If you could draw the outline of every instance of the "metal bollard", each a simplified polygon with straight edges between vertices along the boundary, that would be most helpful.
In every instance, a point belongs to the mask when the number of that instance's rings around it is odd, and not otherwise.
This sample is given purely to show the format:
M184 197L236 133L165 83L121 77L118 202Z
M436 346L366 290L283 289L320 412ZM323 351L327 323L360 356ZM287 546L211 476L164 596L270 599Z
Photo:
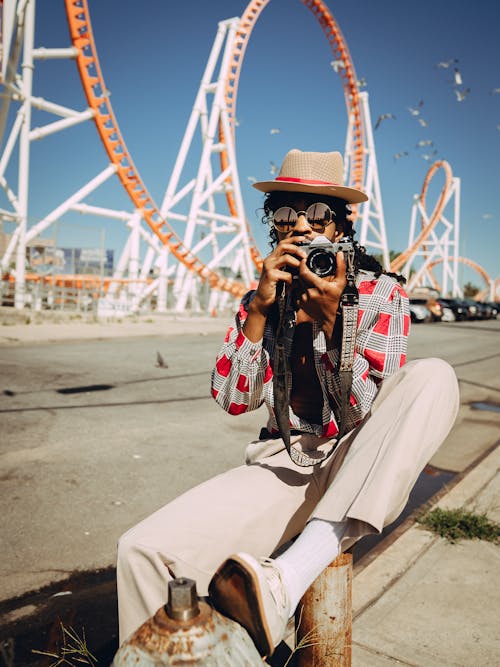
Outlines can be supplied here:
M168 603L159 609L154 616L147 621L127 640L121 646L115 656L111 667L180 667L185 665L191 667L262 667L262 659L246 631L240 625L220 614L208 604L197 599L195 581L185 578L178 578L168 583Z
M296 649L297 667L350 667L352 648L352 554L342 554L326 568L305 593L295 615L296 635Z

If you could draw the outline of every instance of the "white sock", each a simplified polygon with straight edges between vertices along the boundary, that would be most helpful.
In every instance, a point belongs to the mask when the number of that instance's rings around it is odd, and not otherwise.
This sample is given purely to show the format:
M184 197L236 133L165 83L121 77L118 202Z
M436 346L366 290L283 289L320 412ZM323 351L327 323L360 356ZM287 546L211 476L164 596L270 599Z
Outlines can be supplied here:
M307 523L303 531L289 548L274 560L281 567L284 577L284 582L289 594L291 605L290 615L292 615L305 592L319 575L340 553L340 542L346 530L348 521L338 522L333 522L317 519L313 519Z

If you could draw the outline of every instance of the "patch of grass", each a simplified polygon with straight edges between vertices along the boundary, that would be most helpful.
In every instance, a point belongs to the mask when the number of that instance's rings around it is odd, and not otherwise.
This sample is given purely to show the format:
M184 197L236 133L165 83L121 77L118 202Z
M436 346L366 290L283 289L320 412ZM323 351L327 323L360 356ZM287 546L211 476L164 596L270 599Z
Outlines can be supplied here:
M32 649L33 653L49 657L55 660L50 663L50 667L58 667L62 666L69 667L78 667L81 665L87 665L91 667L96 667L97 660L87 647L84 629L80 638L72 627L65 627L61 622L62 641L62 645L57 653Z
M295 632L295 647L283 666L286 667L291 667L291 662L297 652L302 649L312 646L318 645L321 643L320 639L321 635L318 627L316 627L304 634L300 640L298 640L298 633L302 620L303 607L301 604L299 617Z
M500 524L489 519L485 513L479 514L463 509L465 508L449 509L435 508L417 518L417 522L427 529L438 534L442 537L453 543L462 539L479 539L492 542L496 544L500 544Z

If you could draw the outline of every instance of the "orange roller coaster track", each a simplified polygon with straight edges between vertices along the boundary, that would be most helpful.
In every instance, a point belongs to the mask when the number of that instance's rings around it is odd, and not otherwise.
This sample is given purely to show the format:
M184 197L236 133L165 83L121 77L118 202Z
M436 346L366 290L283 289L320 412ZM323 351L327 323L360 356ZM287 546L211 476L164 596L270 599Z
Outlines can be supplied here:
M353 146L352 163L350 174L351 186L363 190L364 168L364 140L357 80L353 62L340 28L324 2L320 0L301 0L317 19L325 34L335 59L343 64L339 70L343 86L348 116L352 123ZM236 108L238 85L245 52L252 30L262 11L271 0L252 0L243 13L232 51L225 90L225 98L229 119L234 132L236 116ZM262 261L254 242L250 249L253 260L259 271L262 267ZM231 215L236 215L236 207L232 193L228 191L226 197ZM228 154L223 150L220 156L221 166L224 171L228 165ZM219 141L224 146L224 133L221 125L219 125Z
M228 280L209 268L195 256L161 214L157 206L148 192L131 158L122 136L106 91L107 90L101 70L93 35L87 0L65 0L66 12L73 46L78 50L77 64L84 91L89 105L94 112L94 120L101 140L112 164L116 166L118 177L135 207L140 210L147 224L154 233L176 258L190 270L197 273L203 280L207 280L211 287L227 291L239 297L247 290L243 284Z
M94 120L101 140L112 164L116 166L118 177L135 207L140 210L150 229L182 264L208 282L211 287L221 289L240 297L246 289L241 283L228 280L209 268L192 253L161 213L150 195L135 166L127 149L111 105L102 73L94 40L87 0L65 0L66 11L73 45L78 50L77 65L88 104L94 112ZM353 63L340 29L327 7L321 0L301 0L314 15L325 33L335 59L343 64L339 69L342 81L347 109L352 131L352 147L350 181L353 186L362 190L364 171L364 141L357 81ZM270 0L252 0L243 14L233 47L225 91L227 110L234 131L238 83L244 55L253 27L262 10ZM248 229L251 241L250 250L254 262L259 269L262 265L262 261ZM226 196L230 212L235 216L236 208L232 193L229 188ZM222 150L220 156L222 169L226 169L229 159L226 151ZM219 130L221 144L225 145L221 124Z
M353 161L350 176L351 185L359 189L363 188L364 168L364 140L357 80L354 65L345 40L339 27L325 3L320 0L300 0L310 10L318 21L327 39L334 57L337 61L342 63L338 70L342 80L348 117L352 119L353 129ZM244 54L253 28L262 11L270 0L252 0L243 13L231 55L228 78L226 83L225 96L228 113L233 129L235 125L237 94ZM221 155L223 166L227 166L227 154L223 151ZM229 204L234 207L234 203Z
M420 247L425 247L425 242L428 238L432 230L440 219L446 205L453 178L451 167L446 161L442 160L434 163L427 172L419 199L421 205L425 208L426 198L429 185L436 172L440 169L444 169L445 179L445 183L427 224L422 220L422 229L414 243L393 260L390 267L391 271L399 271Z
M491 283L491 279L489 275L485 270L485 269L475 262L467 258L462 257L458 256L457 261L472 268L482 277L486 284L487 288L490 288ZM438 259L430 263L428 268L430 270L435 266L443 262L443 259ZM448 256L447 261L452 261L453 258L449 257ZM439 290L440 286L436 284L436 288Z

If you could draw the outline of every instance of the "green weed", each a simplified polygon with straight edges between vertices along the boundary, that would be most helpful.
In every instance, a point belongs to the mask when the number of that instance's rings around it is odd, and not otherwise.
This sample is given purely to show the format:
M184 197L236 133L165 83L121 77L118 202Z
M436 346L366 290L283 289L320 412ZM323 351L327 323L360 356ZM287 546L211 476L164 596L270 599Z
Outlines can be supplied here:
M477 539L489 541L497 544L500 543L500 524L489 519L485 513L479 514L461 508L455 509L442 509L438 507L424 514L417 518L417 522L427 529L438 534L442 537L453 543L462 539Z

